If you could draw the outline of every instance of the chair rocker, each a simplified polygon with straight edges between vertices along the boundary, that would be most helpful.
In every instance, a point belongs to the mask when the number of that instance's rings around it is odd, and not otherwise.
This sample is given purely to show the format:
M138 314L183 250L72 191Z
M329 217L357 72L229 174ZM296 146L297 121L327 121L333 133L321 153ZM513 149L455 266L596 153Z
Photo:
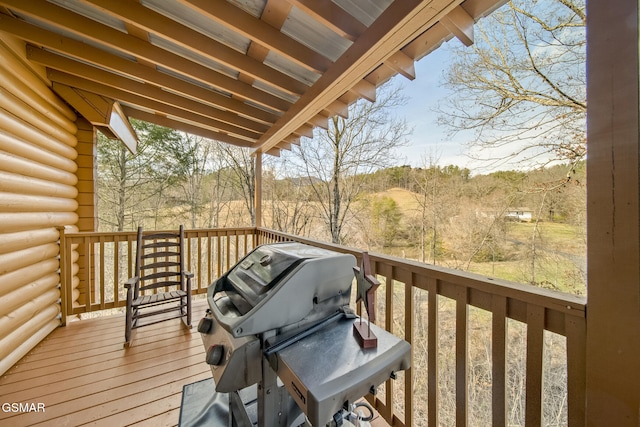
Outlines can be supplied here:
M181 318L187 327L191 328L191 281L193 274L184 270L184 232L182 224L178 232L161 232L150 234L143 234L142 227L138 227L135 272L135 276L126 281L124 285L127 291L125 347L130 347L132 330L141 327L176 318Z

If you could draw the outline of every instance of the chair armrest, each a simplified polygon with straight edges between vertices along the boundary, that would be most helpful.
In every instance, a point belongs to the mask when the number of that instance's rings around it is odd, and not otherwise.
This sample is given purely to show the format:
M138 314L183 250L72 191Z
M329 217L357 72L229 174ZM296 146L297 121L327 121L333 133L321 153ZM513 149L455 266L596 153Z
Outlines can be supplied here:
M129 289L133 286L139 281L139 277L137 276L130 278L124 283L124 287L127 289Z
M194 276L194 273L187 271L183 271L183 273L186 279L186 283L183 285L185 285L189 300L191 297L192 292L191 285L191 280Z

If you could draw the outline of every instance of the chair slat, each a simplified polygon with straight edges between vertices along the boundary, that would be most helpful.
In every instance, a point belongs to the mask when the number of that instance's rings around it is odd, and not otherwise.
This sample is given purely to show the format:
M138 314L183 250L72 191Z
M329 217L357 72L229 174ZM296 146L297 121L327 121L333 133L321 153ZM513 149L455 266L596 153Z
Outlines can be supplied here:
M154 259L164 257L179 257L181 253L177 252L163 251L165 252L160 252L148 253L145 254L140 258L145 259Z
M144 234L143 233L142 238L143 240L147 240L166 239L175 239L179 240L180 238L180 234L178 233L169 233L168 232L164 233Z
M145 285L140 287L140 291L150 290L167 287L174 286L179 286L182 284L178 281L163 281L161 282L157 282Z
M179 261L161 261L159 262L149 263L142 266L140 268L141 271L145 270L156 269L162 269L166 271L175 271L179 272L180 265Z

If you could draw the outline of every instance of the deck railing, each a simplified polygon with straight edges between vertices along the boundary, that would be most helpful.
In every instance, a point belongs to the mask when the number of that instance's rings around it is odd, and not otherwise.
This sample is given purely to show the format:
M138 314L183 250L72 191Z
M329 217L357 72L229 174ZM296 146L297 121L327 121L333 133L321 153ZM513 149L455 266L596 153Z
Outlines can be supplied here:
M126 305L126 291L123 285L133 274L135 264L136 232L67 232L61 233L61 278L63 285L63 317L123 307ZM186 269L194 273L192 294L205 293L208 285L232 266L255 246L256 236L256 228L203 229L185 230Z
M383 327L412 343L412 368L384 384L376 395L368 397L388 423L395 426L448 425L504 425L519 424L534 426L546 424L585 425L585 302L583 298L388 256L370 253L372 269L382 283L377 294L378 319L384 319ZM64 286L64 315L69 315L124 306L124 291L121 284L131 275L136 233L65 233L61 239L61 273ZM209 284L258 244L292 240L351 254L360 260L362 251L260 228L186 230L189 270L195 273L193 293L204 293Z

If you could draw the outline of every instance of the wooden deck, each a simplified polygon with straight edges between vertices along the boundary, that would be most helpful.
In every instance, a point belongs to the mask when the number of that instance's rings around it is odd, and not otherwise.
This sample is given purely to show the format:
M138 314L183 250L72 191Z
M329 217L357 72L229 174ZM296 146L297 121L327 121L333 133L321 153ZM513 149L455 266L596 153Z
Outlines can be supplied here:
M195 300L193 307L193 328L189 331L178 318L135 330L132 348L124 348L124 315L116 315L74 322L56 330L0 379L0 403L25 403L44 404L44 412L16 413L0 411L0 425L23 426L76 426L85 425L115 427L132 425L141 426L173 426L178 425L183 385L211 377L211 372L204 360L204 347L195 326L206 310L206 300ZM376 418L374 426L387 426L381 417Z
M66 327L57 329L0 379L0 394L2 403L45 403L45 412L19 414L0 412L0 425L24 426L29 425L45 425L68 426L90 425L114 427L128 425L169 426L178 424L183 385L211 377L211 372L204 360L204 350L201 339L195 327L189 330L177 319L134 330L133 347L124 348L124 315L115 315L69 323ZM196 325L206 308L206 300L194 301L194 321Z

